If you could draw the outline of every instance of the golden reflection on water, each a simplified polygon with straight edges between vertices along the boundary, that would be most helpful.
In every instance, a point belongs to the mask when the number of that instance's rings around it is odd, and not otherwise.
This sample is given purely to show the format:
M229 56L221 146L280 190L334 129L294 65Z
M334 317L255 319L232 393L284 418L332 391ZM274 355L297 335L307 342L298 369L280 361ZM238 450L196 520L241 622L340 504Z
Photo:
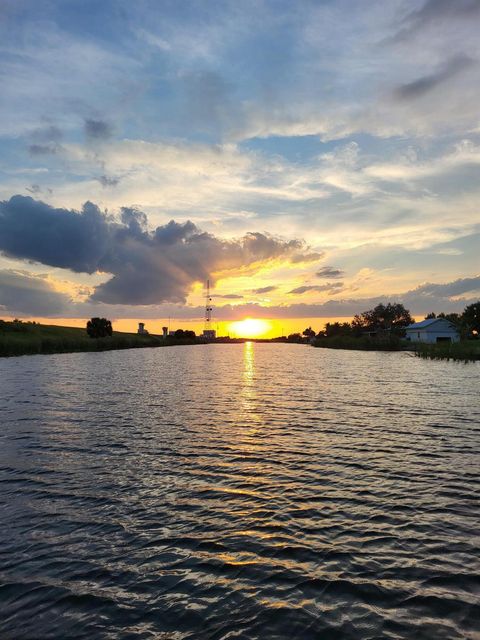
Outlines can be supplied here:
M244 343L244 372L243 376L245 385L252 385L255 371L254 352L254 346L253 342L248 341Z
M255 358L254 343L245 341L243 355L243 384L241 394L241 401L242 415L248 422L252 421L258 421L257 400L257 394L255 386Z

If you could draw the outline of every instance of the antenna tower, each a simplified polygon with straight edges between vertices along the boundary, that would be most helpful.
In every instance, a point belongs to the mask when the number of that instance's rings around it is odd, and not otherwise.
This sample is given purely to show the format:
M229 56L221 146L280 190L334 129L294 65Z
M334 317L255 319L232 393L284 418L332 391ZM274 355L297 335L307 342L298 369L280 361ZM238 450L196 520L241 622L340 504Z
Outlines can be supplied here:
M210 295L210 284L208 278L206 288L206 295L205 318L205 323L204 330L210 330L211 328L212 313L213 309L212 304L212 299Z

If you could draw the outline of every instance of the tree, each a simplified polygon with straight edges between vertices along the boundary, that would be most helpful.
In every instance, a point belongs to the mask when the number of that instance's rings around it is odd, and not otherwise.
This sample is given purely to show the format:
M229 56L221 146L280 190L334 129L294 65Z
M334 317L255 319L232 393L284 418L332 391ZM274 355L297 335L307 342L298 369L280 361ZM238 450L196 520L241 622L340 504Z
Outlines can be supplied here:
M346 322L342 323L338 322L330 323L328 322L325 324L324 335L328 338L336 336L340 336L351 335L352 331L352 327L351 327L350 323Z
M352 327L357 333L377 331L378 332L384 332L388 331L399 334L403 334L403 329L414 321L408 310L401 303L388 303L386 305L379 304L372 309L355 316L352 322Z
M314 330L310 326L303 331L303 336L304 336L309 339L313 338L316 334Z
M434 312L430 312L425 316L425 320L432 319L436 319L436 314Z
M480 300L478 302L468 305L464 310L460 318L462 324L465 328L469 334L475 333L473 334L480 335Z
M87 323L86 330L88 335L92 338L103 338L112 335L112 328L111 321L105 318L93 317Z
M301 333L295 333L288 335L287 341L290 342L302 342L302 338L300 334Z

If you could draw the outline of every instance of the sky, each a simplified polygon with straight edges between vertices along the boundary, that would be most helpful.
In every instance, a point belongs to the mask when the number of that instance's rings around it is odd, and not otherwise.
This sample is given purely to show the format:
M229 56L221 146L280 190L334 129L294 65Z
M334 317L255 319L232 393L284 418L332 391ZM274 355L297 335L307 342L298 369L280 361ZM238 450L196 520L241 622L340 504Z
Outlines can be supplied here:
M80 325L91 316L110 317L118 328L132 330L141 319L156 330L169 319L176 326L202 326L205 281L211 281L215 322L228 324L246 318L265 319L270 334L303 329L306 322L319 331L325 321L357 314L380 302L401 301L418 320L428 312L459 311L480 297L480 0L298 0L187 1L183 0L0 0L0 315Z

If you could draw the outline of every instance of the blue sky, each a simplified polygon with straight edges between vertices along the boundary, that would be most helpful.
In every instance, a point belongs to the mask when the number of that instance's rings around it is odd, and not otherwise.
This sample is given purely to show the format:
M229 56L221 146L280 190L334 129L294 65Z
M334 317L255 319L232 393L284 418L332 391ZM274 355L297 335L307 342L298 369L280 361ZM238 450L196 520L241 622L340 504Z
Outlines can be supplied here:
M201 283L207 274L216 283L218 317L333 317L360 312L377 299L404 300L417 316L429 311L458 310L479 297L480 83L480 0L280 1L50 1L7 0L1 4L0 205L0 309L6 315L81 317L97 312L116 318L191 316L201 313ZM58 260L58 246L71 247L98 246L101 226L103 254ZM171 238L170 219L175 221L178 236L166 250L165 238ZM325 278L325 267L338 271L341 277ZM81 219L70 227L72 209ZM82 209L87 200L97 209Z

